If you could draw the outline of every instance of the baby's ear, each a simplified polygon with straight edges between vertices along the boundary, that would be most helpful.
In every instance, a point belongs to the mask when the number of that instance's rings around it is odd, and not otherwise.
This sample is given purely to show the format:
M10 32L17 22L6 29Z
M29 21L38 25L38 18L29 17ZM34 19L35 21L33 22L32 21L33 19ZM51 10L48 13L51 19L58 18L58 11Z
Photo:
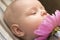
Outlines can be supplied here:
M21 37L24 36L24 32L22 32L18 24L12 24L10 28L13 34L17 36L17 37Z

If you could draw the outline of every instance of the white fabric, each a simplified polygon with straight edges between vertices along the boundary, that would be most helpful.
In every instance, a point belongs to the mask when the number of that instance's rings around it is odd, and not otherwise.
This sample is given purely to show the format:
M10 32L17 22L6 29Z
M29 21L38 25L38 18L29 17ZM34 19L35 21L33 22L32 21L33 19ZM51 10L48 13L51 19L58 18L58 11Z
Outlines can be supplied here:
M6 38L6 40L18 40L12 33L6 25L3 19L3 12L1 8L0 9L0 34L1 32L0 36L1 36L0 39L1 40L3 40L1 34L2 36L3 34L4 38ZM4 40L5 40L5 39L4 39Z
M57 33L55 35L58 37L60 37L60 31L57 31Z

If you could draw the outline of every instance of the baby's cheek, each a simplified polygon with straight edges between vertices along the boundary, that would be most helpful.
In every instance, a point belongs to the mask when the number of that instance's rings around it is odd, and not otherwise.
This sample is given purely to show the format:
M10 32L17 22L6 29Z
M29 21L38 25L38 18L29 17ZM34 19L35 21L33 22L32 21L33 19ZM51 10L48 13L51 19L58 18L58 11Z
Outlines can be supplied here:
M27 26L34 29L35 30L42 21L43 20L39 18L41 17L36 16L33 16L25 18L25 21L24 19L26 26Z
M33 24L37 24L41 22L42 20L43 19L39 16L29 16L24 19L27 21L30 25L30 23Z

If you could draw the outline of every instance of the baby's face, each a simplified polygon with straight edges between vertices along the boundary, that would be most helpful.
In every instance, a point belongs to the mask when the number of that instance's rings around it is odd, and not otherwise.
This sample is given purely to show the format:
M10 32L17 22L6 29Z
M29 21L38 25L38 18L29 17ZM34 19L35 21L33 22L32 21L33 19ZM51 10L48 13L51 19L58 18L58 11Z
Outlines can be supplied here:
M26 34L28 39L31 38L31 39L35 38L34 30L36 30L39 24L40 24L47 14L47 13L42 5L39 1L35 0L30 2L29 0L26 6L24 6L28 8L25 8L22 10L26 9L24 10L26 11L21 14L19 15L21 15L20 18L19 24L21 24L20 27L21 28L24 33L25 31L25 36Z
M36 36L35 37L34 30L36 30L39 25L43 20L46 17L47 13L42 5L38 0L23 0L24 1L20 0L20 1L16 1L16 3L15 3L16 6L12 5L11 9L12 8L12 10L14 10L14 11L10 12L9 13L7 12L7 15L9 14L10 15L10 17L7 16L7 18L9 18L11 22L15 21L14 23L16 22L16 20L18 20L19 27L24 33L25 34L25 37L27 40L33 40ZM14 17L15 19L12 18L12 17ZM15 17L15 16L18 16L18 17ZM11 17L12 19L10 19ZM11 13L14 12L14 13ZM21 4L19 5L19 4ZM12 14L14 14L12 15ZM12 21L12 20L14 20ZM9 10L8 10L9 11ZM11 11L11 10L10 10ZM10 14L9 14L10 13ZM14 15L14 16L13 16ZM18 19L19 19L19 20Z

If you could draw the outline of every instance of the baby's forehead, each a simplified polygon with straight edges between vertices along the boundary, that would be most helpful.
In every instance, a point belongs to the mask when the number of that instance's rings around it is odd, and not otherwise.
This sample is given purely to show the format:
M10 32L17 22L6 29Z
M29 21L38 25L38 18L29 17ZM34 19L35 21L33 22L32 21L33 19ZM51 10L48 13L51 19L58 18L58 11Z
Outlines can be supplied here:
M43 7L41 3L42 2L40 2L37 0L26 0L22 1L24 0L20 1L21 0L17 1L13 4L16 4L14 5L20 8L21 7L26 7L35 6L39 6Z
M23 1L19 0L15 2L14 2L11 7L12 9L15 13L19 13L19 14L24 12L30 9L35 8L40 8L38 7L44 8L42 4L37 0L21 0Z

